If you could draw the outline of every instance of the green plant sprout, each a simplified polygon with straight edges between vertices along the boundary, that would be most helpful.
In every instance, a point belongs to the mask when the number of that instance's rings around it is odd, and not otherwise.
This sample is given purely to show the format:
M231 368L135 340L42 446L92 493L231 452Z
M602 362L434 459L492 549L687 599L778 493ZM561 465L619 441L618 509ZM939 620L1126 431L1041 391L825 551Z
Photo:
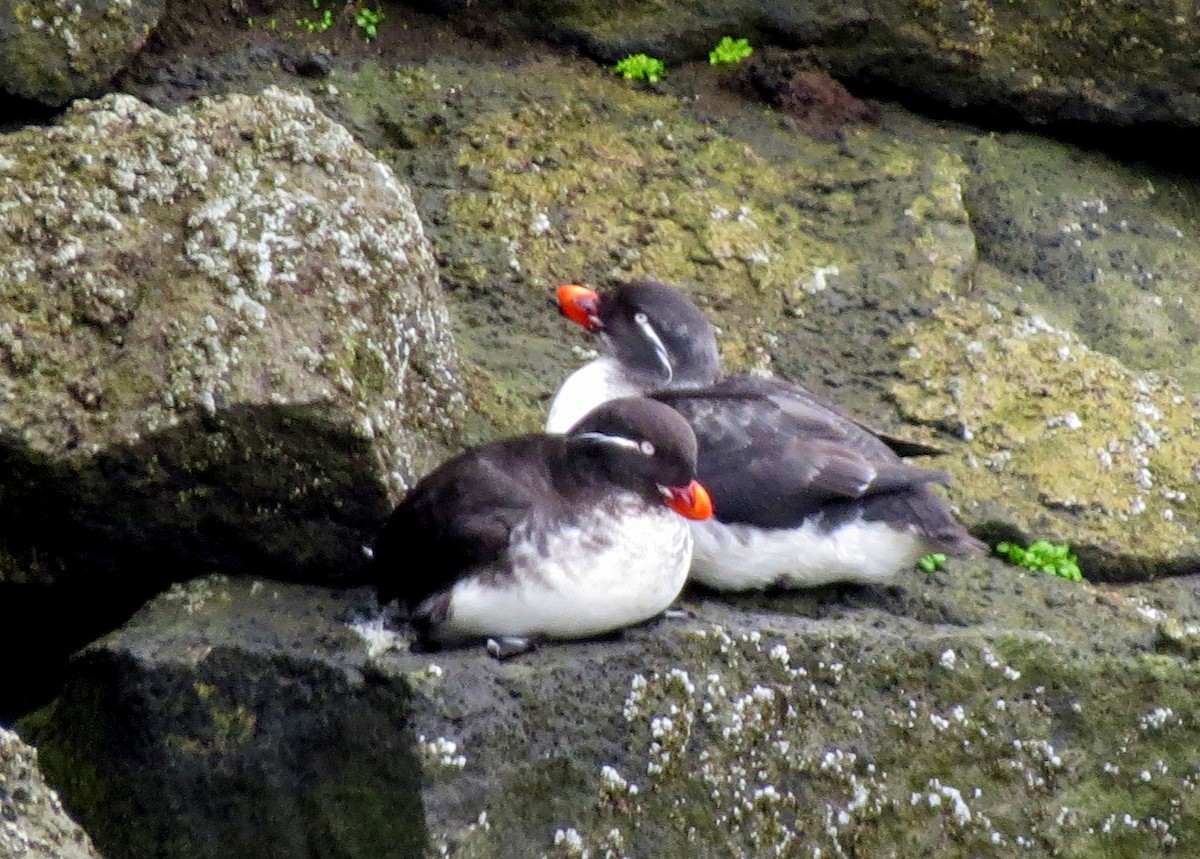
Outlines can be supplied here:
M932 553L924 556L917 561L917 566L926 573L933 573L941 569L946 561L946 555L942 553Z
M300 18L296 18L296 25L310 33L322 33L329 29L334 22L332 9L325 9L320 19ZM311 5L314 10L320 10L320 0L311 0Z
M714 65L725 64L734 64L748 57L753 53L753 49L746 38L735 39L725 35L709 54L710 64Z
M375 38L378 32L378 28L385 18L385 14L382 9L378 9L372 10L364 7L358 10L355 15L355 23L364 34L368 40Z
M1070 553L1070 548L1067 544L1057 545L1044 540L1037 540L1026 549L1014 543L1002 542L996 546L997 553L1005 557L1012 563L1023 566L1034 571L1056 576L1071 581L1081 581L1083 577L1076 556Z
M665 73L665 67L662 61L644 54L635 54L626 57L613 66L613 72L621 75L627 80L643 80L653 83L659 81Z

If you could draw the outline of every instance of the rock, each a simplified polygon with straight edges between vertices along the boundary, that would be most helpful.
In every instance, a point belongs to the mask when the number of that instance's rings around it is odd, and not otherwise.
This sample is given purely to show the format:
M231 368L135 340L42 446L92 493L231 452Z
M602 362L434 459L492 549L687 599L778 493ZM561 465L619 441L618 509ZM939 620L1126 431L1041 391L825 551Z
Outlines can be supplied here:
M1166 372L1195 392L1200 387L1200 297L1192 286L1200 280L1200 259L1190 238L1198 223L1190 211L1195 192L1190 182L1177 183L1161 175L1096 154L1081 154L1077 148L1019 132L974 140L965 148L971 179L964 186L964 199L979 246L979 256L1019 286L1025 301L1032 302L1083 338L1089 345L1114 356L1133 369Z
M271 90L260 96L205 101L172 117L122 95L80 105L57 127L14 134L0 141L0 184L5 202L0 256L7 298L0 316L0 417L14 464L55 477L64 500L96 513L123 543L144 544L190 563L245 562L248 550L267 559L273 576L318 578L343 575L359 555L362 530L414 479L443 456L459 399L451 371L454 355L432 257L407 190L342 129L319 113L307 97ZM53 580L54 570L32 570L31 575Z
M883 855L897 843L913 855L990 856L1024 843L1061 855L1156 856L1200 839L1200 798L1195 789L1200 730L1189 709L1200 687L1198 665L1187 656L1150 653L1148 647L1162 625L1195 626L1200 610L1195 577L1113 592L981 562L904 576L898 588L750 597L729 603L693 596L683 603L696 617L659 620L612 641L551 645L513 662L497 663L479 648L411 655L374 620L347 625L371 601L362 593L217 578L198 580L152 602L126 626L76 656L65 691L52 707L23 723L68 806L109 855L127 857L380 857L420 855L423 849L463 857L618 855L773 857L778 846Z
M0 463L0 488L10 511L0 523L0 577L5 615L28 616L31 607L52 612L66 629L87 628L47 645L74 649L157 589L205 570L253 567L277 579L351 580L362 570L365 544L406 485L442 458L453 443L461 399L453 374L454 354L436 268L409 192L390 172L303 96L272 89L262 94L201 101L169 116L125 95L77 104L58 125L0 137Z
M0 726L0 818L0 853L8 859L101 859L88 836L65 812L56 792L48 787L39 769L36 750L27 745L12 731Z
M965 441L939 463L956 477L949 491L970 519L1021 524L1024 537L1070 542L1089 578L1129 581L1194 571L1200 564L1200 500L1197 496L1200 431L1193 418L1200 399L1168 380L1131 371L1114 358L1090 349L1080 338L1035 314L1010 312L990 303L960 300L946 304L900 339L910 356L900 364L901 378L894 390L898 404L909 418L952 430Z
M61 106L75 98L98 95L130 62L146 42L166 8L165 0L87 0L69 3L41 1L1 0L0 5L0 89L52 106Z
M728 369L773 372L811 387L893 434L929 442L949 455L928 464L952 470L951 497L968 523L991 541L1050 539L1076 548L1086 577L1124 581L1191 571L1198 561L1197 438L1191 418L1200 389L1200 301L1191 286L1200 276L1200 258L1188 237L1200 232L1193 186L1026 133L982 135L885 108L882 125L844 123L834 144L792 132L790 118L748 110L740 99L721 114L721 93L699 86L707 67L688 81L700 95L692 104L566 63L548 62L521 75L446 67L333 77L356 106L353 128L385 146L388 129L442 116L443 134L393 155L427 192L427 216L457 311L469 322L459 342L482 365L478 411L506 433L538 426L545 393L582 357L568 350L589 346L543 309L555 282L657 276L687 288L719 328L723 361ZM783 98L796 81L785 66L756 82ZM460 168L449 178L422 165L434 160Z
M936 100L956 110L999 112L1037 123L1101 123L1124 127L1147 122L1193 128L1200 126L1200 83L1193 56L1200 21L1171 4L1110 5L1102 9L1065 0L1040 7L1036 16L1022 6L977 0L936 0L918 4L896 0L834 5L803 2L777 3L762 0L644 3L557 0L516 4L473 0L436 0L431 5L447 13L499 14L540 37L579 46L608 65L631 53L644 52L667 61L667 72L685 60L704 60L723 35L747 36L757 48L769 42L797 47L828 65L836 76L864 85Z

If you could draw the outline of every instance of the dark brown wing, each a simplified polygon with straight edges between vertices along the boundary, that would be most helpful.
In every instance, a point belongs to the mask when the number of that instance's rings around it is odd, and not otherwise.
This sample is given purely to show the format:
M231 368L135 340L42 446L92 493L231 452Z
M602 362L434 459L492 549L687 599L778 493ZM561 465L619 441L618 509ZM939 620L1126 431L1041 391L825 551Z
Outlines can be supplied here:
M403 606L413 608L430 595L445 589L471 570L502 561L514 527L542 500L553 493L543 448L562 444L562 440L543 436L524 436L479 447L443 464L414 487L392 513L374 544L375 580L381 605L398 598Z
M805 388L794 383L778 379L754 377L742 374L728 377L717 384L714 389L772 398L783 409L791 408L810 413L821 413L833 421L843 423L845 431L851 436L860 435L864 441L868 439L879 442L901 457L945 455L945 451L931 445L894 436L858 419L834 403L821 399ZM855 433L851 427L857 427L861 432Z
M699 444L698 476L712 494L717 517L723 522L752 524L762 527L790 527L835 502L855 500L948 479L944 472L907 465L887 445L854 422L814 401L774 390L770 384L759 388L757 379L735 379L698 392L659 392L653 396L680 411L694 428Z

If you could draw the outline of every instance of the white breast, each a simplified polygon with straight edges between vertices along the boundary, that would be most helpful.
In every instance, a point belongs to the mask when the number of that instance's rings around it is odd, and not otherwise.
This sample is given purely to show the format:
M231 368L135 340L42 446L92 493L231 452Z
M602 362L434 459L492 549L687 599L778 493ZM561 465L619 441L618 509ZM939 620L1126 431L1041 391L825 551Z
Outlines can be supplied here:
M711 520L690 523L694 539L691 579L712 588L725 591L757 590L773 586L810 587L836 582L887 583L901 570L914 564L925 552L925 546L917 534L879 522L852 521L826 532L816 522L807 521L800 528L770 529L740 524L729 524Z
M629 382L617 361L613 357L605 356L592 361L570 374L560 386L551 403L545 429L549 433L564 433L594 408L613 399L641 394L641 389Z
M458 583L452 590L447 620L433 634L440 642L500 635L569 639L590 637L642 622L667 609L685 585L692 552L692 537L685 520L665 507L647 509L641 500L629 495L616 511L599 509L580 523L538 536L529 532L537 523L524 523L515 530L509 554L513 575L484 571Z

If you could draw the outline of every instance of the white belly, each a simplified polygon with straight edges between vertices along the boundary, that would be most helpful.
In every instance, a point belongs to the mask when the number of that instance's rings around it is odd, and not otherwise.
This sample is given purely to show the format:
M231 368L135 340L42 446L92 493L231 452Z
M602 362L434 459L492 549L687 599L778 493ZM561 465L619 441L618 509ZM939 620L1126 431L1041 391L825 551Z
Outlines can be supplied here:
M799 529L769 529L740 524L727 524L712 519L690 523L694 539L691 579L716 590L737 591L761 589L773 586L801 588L837 582L887 583L901 570L914 564L925 552L924 543L914 532L898 530L884 523L853 520L826 533L813 522L807 522Z
M551 403L545 428L548 433L565 433L590 411L601 404L617 398L638 395L643 392L624 377L617 362L612 357L601 357L585 365L572 373L562 382Z
M643 504L640 516L619 517L597 510L593 521L584 524L588 533L604 533L604 539L587 542L583 529L572 527L547 535L540 548L519 526L515 531L509 558L513 571L512 576L484 570L454 585L446 621L431 632L434 638L444 642L500 635L570 639L595 636L645 621L667 609L685 585L692 553L692 536L684 519L666 508L646 511Z

